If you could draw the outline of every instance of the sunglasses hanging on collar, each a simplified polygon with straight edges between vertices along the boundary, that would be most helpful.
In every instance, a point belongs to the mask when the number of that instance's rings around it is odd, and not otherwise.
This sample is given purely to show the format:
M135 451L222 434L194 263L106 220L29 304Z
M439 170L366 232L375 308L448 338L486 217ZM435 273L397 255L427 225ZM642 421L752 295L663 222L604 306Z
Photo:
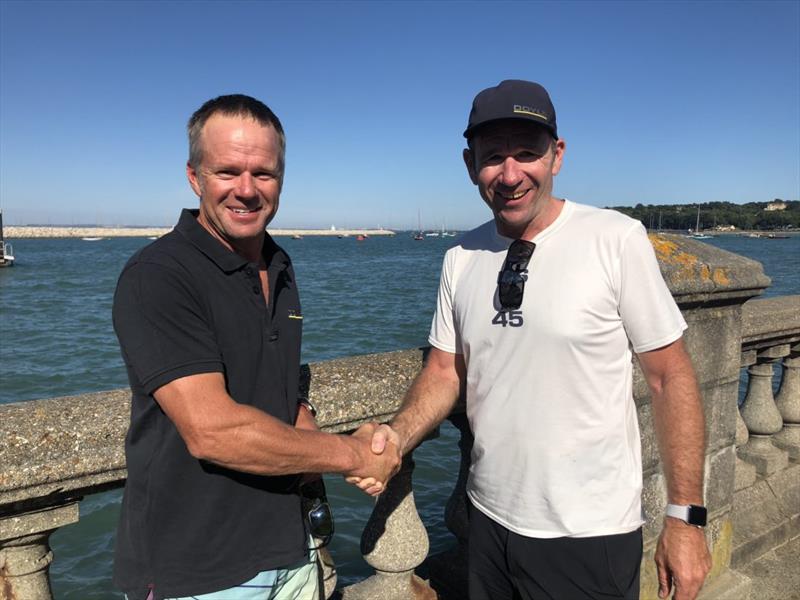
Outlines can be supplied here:
M513 242L509 247L503 267L498 276L498 295L501 306L505 310L517 310L521 306L527 277L527 268L535 248L535 243L520 239Z

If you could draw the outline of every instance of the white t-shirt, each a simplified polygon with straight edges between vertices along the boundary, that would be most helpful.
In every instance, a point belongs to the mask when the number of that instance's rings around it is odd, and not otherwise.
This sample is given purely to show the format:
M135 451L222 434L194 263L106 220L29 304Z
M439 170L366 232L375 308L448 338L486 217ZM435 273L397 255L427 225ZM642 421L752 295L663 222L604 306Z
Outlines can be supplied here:
M642 224L620 213L565 201L557 220L531 240L537 245L529 264L521 310L498 315L497 278L512 240L498 235L493 220L466 234L445 256L429 343L443 351L463 354L467 367L467 414L475 437L467 493L475 506L493 520L521 535L543 538L566 536L580 537L626 533L643 524L641 509L642 474L640 441L635 404L632 397L632 351L639 353L662 347L678 339L687 326L660 273L654 252Z

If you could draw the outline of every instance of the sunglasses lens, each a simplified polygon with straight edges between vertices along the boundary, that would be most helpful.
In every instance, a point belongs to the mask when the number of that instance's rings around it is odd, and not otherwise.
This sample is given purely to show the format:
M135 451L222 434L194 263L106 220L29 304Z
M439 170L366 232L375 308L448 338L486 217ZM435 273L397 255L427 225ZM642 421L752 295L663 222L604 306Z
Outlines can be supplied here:
M532 243L524 243L520 240L513 242L509 248L507 258L508 261L516 261L520 262L523 261L527 262L531 258L535 245Z
M510 284L500 284L499 291L499 297L502 308L514 310L518 309L521 305L524 289L524 282L520 282L518 285Z

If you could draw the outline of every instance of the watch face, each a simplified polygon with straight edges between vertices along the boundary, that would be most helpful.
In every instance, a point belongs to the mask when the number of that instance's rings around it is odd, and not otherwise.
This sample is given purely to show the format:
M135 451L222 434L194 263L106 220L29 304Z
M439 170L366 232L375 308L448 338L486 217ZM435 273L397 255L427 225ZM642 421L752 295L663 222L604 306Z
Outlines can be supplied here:
M707 510L704 506L690 505L688 513L688 523L696 526L705 527L707 522Z

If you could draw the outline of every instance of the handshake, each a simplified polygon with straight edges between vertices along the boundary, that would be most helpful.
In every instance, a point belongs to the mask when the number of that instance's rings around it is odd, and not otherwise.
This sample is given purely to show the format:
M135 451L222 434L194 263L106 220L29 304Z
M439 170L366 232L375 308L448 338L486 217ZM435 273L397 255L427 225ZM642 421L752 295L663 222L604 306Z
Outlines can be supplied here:
M366 493L372 496L376 496L383 492L389 480L399 471L403 454L399 434L387 424L367 423L354 432L350 438L356 442L355 446L358 456L357 467L345 475L346 482L353 484Z

